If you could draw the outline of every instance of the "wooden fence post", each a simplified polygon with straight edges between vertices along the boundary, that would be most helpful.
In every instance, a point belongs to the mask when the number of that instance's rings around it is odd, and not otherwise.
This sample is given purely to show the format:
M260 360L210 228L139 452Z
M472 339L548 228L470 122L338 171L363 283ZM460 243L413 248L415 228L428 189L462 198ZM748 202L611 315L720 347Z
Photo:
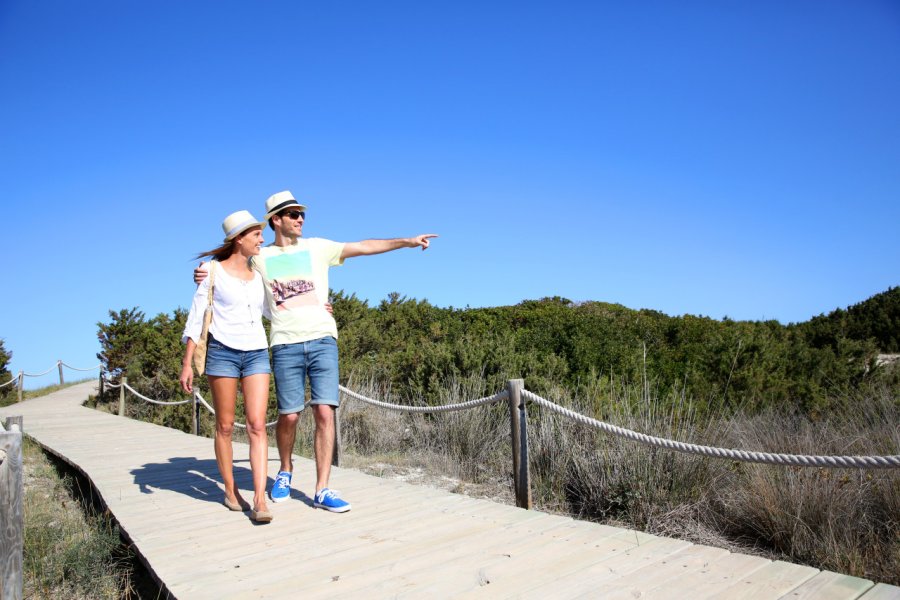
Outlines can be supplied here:
M98 387L99 393L99 400L102 402L104 394L104 379L102 370L100 370L99 377Z
M125 394L126 390L125 387L127 384L127 377L123 375L120 379L118 416L125 416Z
M532 509L532 502L528 458L527 435L527 426L525 404L521 394L524 383L524 379L513 379L507 381L508 398L511 422L511 434L513 461L514 489L517 506L527 509Z
M23 397L23 389L24 375L24 371L20 371L18 375L17 392L17 401L22 403Z
M24 540L23 497L22 416L6 418L5 426L0 423L0 521L3 525L0 529L0 599L21 599L23 594L23 584L22 571Z
M59 384L60 386L64 385L63 366L61 359L57 361L58 365L59 379Z
M334 426L335 430L333 454L332 461L332 465L339 467L341 460L341 431L339 413L339 407L335 407L333 414L334 416Z

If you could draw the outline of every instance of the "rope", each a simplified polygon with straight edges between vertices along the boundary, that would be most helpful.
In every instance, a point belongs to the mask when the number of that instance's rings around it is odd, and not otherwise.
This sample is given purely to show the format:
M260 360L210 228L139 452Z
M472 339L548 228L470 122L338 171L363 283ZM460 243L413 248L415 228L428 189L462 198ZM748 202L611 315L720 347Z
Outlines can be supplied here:
M545 408L605 432L645 444L685 453L696 454L716 458L723 458L746 462L806 467L855 468L869 469L882 468L900 468L900 455L884 456L814 456L783 454L727 449L684 443L643 434L590 418L560 406L533 393L522 389L522 398L530 400Z
M142 395L135 390L130 386L128 384L124 384L125 388L131 392L136 396L141 399L147 402L158 405L178 405L185 404L191 402L191 399L187 399L179 401L165 402L151 399Z
M58 365L54 365L47 370L41 373L35 374L27 373L23 372L23 375L29 377L39 377L47 374L54 370L56 368L58 368Z
M216 414L214 408L207 403L200 394L199 391L195 391L194 398L208 410L208 411L214 415ZM233 426L246 429L246 425L244 424L235 422ZM277 420L266 424L265 426L268 428L274 426L277 422Z
M64 362L60 361L60 364L72 370L86 372L95 370L101 367L102 367L102 363L99 363L95 366L87 369L81 369L71 366Z
M454 404L430 407L428 406L407 406L387 403L368 398L349 389L343 386L339 386L340 391L354 399L379 407L402 412L421 413L431 413L446 412L464 410L486 404L508 399L508 391L504 390L492 396Z
M122 383L115 384L108 380L104 380L104 386L110 388L115 389L121 387Z
M14 376L11 380L3 384L0 384L0 388L4 387L13 383L17 381L18 380L18 376Z

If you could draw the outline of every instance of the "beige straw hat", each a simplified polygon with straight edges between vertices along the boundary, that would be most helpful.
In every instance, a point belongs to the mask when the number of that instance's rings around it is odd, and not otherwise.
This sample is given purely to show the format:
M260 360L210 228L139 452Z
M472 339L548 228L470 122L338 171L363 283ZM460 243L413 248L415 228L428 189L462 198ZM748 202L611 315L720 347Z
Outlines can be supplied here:
M306 210L306 206L298 203L290 191L285 190L271 195L266 201L266 209L265 220L269 219L283 210L295 206L302 211Z
M246 230L256 226L265 226L265 222L259 222L248 210L240 210L227 216L223 222L222 227L225 234L224 242L228 242Z

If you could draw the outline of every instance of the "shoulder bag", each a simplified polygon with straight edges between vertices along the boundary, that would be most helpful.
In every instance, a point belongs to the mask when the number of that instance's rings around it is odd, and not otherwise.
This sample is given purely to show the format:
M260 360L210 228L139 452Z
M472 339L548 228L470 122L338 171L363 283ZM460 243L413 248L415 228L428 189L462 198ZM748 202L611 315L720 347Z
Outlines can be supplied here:
M209 266L209 272L208 304L204 314L202 331L199 339L196 344L192 359L194 367L199 375L203 375L205 371L207 350L207 343L213 312L213 301L215 270L214 266L216 261L210 261Z

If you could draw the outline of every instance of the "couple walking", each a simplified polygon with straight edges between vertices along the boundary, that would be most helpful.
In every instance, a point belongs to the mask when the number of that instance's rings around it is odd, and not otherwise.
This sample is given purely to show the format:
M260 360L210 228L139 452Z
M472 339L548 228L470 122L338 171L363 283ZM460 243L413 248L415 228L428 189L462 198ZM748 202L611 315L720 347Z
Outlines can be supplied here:
M226 237L219 247L197 255L214 259L195 270L196 290L183 335L186 347L180 380L184 392L193 393L192 357L201 333L211 280L213 318L208 333L206 371L216 411L215 453L225 490L224 505L232 511L250 511L253 521L266 522L273 520L266 503L268 447L265 423L270 373L274 371L278 411L276 439L281 465L268 496L275 503L289 499L293 472L292 454L299 415L303 411L308 377L315 425L314 445L316 466L314 506L335 512L350 511L350 504L328 487L335 435L334 412L339 405L339 384L337 328L328 303L328 268L341 265L346 258L379 254L402 248L429 247L433 233L410 238L376 239L344 243L318 238L301 238L307 208L298 202L290 191L281 191L267 198L265 218L275 235L274 244L263 247L263 230L267 222L259 222L246 210L228 214L222 225ZM238 383L244 396L254 490L253 507L241 498L232 473L232 439ZM271 321L270 344L266 343L262 320L263 315ZM269 365L268 344L272 352L272 369Z

